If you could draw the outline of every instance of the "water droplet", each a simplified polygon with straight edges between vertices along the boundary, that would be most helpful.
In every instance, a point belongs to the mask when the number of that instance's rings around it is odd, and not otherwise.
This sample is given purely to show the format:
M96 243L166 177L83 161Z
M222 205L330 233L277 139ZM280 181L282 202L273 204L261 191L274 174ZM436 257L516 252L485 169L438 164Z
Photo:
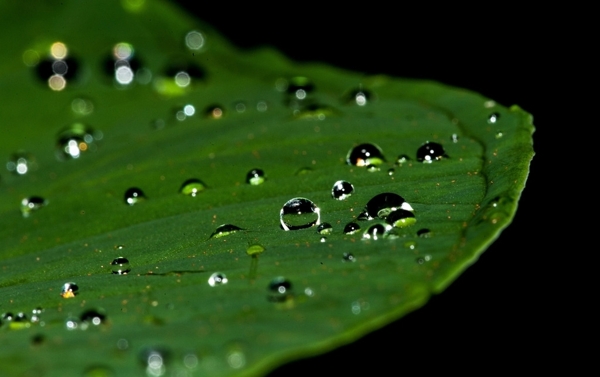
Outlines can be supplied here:
M243 229L231 224L223 224L219 226L218 226L214 232L210 235L210 238L218 238L230 235L239 231L243 230L245 229Z
M268 110L268 103L265 101L258 101L256 107L257 111L262 112L264 112Z
M120 350L125 350L129 348L129 342L127 339L123 338L122 338L117 341L117 348Z
M386 161L380 148L373 144L365 143L357 146L351 149L348 153L346 158L347 164L351 165L364 167L370 165L379 165Z
M199 362L197 355L196 355L192 353L189 353L184 356L183 360L183 364L189 369L193 369L197 367Z
M413 209L401 196L394 193L384 193L374 196L367 204L364 213L368 220L372 220L376 218L386 219L393 211L401 209L407 211L414 211Z
M218 105L211 105L206 108L204 112L206 117L212 119L221 119L224 115L224 110L222 106Z
M78 287L76 283L72 282L67 282L62 286L60 295L64 298L71 298L75 297L78 293L79 288Z
M77 318L75 317L68 317L65 321L65 323L66 329L70 331L78 329L79 325L79 322Z
M458 134L454 133L451 136L451 140L453 143L457 143L459 141L459 137Z
M314 86L310 79L306 77L301 76L297 76L292 78L287 82L287 86L286 90L288 94L293 96L301 100L305 99L308 93L310 93L314 90Z
M320 240L321 243L325 243L327 240L327 238L325 237L321 237Z
M345 252L344 254L343 252L343 261L346 262L356 262L356 259L352 253Z
M49 203L43 198L38 196L32 196L27 198L22 199L21 204L21 212L24 217L29 217L32 211L36 211L43 207Z
M431 260L431 256L427 255L424 255L426 256L416 258L416 262L419 264L423 264Z
M410 250L414 250L416 248L417 244L415 241L408 241L404 243L404 247L410 249Z
M339 181L335 182L332 188L332 197L337 200L344 200L352 195L353 191L354 193L354 188L352 184L346 181L341 180L337 180Z
M95 150L96 146L95 141L102 139L103 136L101 131L95 131L83 123L75 123L70 126L63 129L58 133L57 140L57 147L56 156L58 160L75 159L79 158L81 154L91 150Z
M503 137L503 133L502 131L498 131L497 133L496 131L495 138L498 139L499 139Z
M292 285L290 281L281 276L275 278L269 283L268 288L269 293L268 297L269 301L276 302L284 302L292 297Z
M247 107L245 103L243 102L236 102L234 106L236 111L239 113L241 113L245 112Z
M170 358L170 352L164 349L158 348L146 348L141 351L139 355L139 359L144 367L146 368L146 373L151 376L163 376L166 372L166 365Z
M246 178L246 183L250 184L251 185L259 185L263 183L266 179L265 175L263 170L259 169L252 169L247 173Z
M396 165L400 166L406 163L410 160L410 157L404 154L402 154L398 156L396 160Z
M194 197L201 192L205 190L206 186L203 182L197 179L187 179L181 186L179 190L180 193Z
M375 172L380 171L380 167L376 165L372 164L368 164L366 167L367 171L370 172Z
M28 320L28 318L26 314L22 312L19 312L14 316L13 321L16 322L27 322Z
M111 262L111 266L112 274L124 275L128 274L131 270L130 268L130 264L128 259L123 257L118 257Z
M497 123L500 117L500 114L498 113L493 113L489 115L488 119L488 123L493 124Z
M308 199L299 197L291 199L285 203L280 211L280 222L283 229L287 231L290 230L295 230L307 228L320 224L320 209L313 202Z
M208 284L212 287L223 285L228 283L228 280L225 274L219 272L215 272L210 276L208 280Z
M449 156L446 155L442 145L437 143L428 141L420 147L417 151L417 160L421 162L427 163L431 163L434 161L438 161Z
M401 209L397 209L389 214L386 219L386 222L396 228L401 228L416 224L416 220L413 212L407 210Z
M76 98L72 100L71 104L71 108L74 113L78 115L83 116L90 115L94 110L94 104L90 99L84 98Z
M18 151L10 156L6 165L8 171L18 175L23 175L29 172L37 167L37 164L33 155L30 153L23 151Z
M106 317L105 314L93 309L89 309L82 313L80 317L81 324L82 326L87 328L88 324L89 325L97 326L105 322Z
M13 315L11 312L6 312L2 314L2 319L5 321L12 321L14 316Z
M367 239L376 240L383 238L386 233L392 228L390 225L386 224L374 224L370 226L369 226L363 235L363 239Z
M431 236L431 232L429 229L425 228L424 228L417 231L417 235L422 238L430 238Z
M124 198L126 204L133 205L138 203L146 199L146 197L142 190L138 188L134 187L127 189L125 193Z
M364 106L370 101L372 96L370 92L361 88L359 88L351 91L347 97L347 102L349 102L355 104L359 106Z
M393 168L389 168L388 171L387 170L389 176L393 176L395 172L395 169Z
M317 233L319 233L321 235L329 235L332 233L333 229L330 223L324 222L317 227Z
M262 245L256 244L255 244L248 246L248 247L246 251L247 255L253 256L257 256L265 251L265 249Z
M344 228L344 233L348 235L351 235L357 233L361 229L360 225L354 222L349 222Z
M247 361L246 359L246 355L244 352L244 348L240 343L235 343L228 346L228 350L226 355L226 359L227 363L231 368L235 369L239 369L245 366Z
M204 46L205 40L205 39L202 33L198 31L191 31L186 34L185 39L185 43L188 48L192 50L199 50Z

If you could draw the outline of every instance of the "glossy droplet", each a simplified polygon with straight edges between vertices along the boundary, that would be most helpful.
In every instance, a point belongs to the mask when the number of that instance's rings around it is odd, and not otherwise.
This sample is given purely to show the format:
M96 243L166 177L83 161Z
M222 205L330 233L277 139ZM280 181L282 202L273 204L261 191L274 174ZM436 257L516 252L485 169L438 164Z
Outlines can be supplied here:
M76 283L72 282L67 282L62 286L60 295L64 298L71 298L75 297L78 293L79 288L78 287Z
M33 155L30 153L23 151L18 151L10 156L7 162L6 167L8 171L18 175L23 175L27 173L38 166Z
M201 181L197 179L187 179L181 186L179 190L180 193L194 197L200 193L200 192L204 191L206 187L204 183Z
M127 189L124 195L124 199L126 204L133 205L138 203L146 199L146 197L142 190L138 188L134 187Z
M430 238L431 236L431 232L429 229L425 228L424 228L417 231L417 235L422 238Z
M377 240L383 238L386 233L391 229L391 226L387 224L375 224L370 226L369 226L363 235L363 239L370 240Z
M500 117L500 114L498 113L493 113L488 116L488 123L493 124L497 123Z
M376 218L386 219L393 211L401 209L407 211L414 211L412 207L399 195L394 193L383 193L375 196L368 202L365 208L364 214L367 220L372 220Z
M287 231L290 230L295 230L307 228L320 224L320 210L311 200L304 198L293 198L286 202L280 211L280 222L283 229Z
M221 119L224 115L224 110L223 106L217 105L211 105L206 108L204 112L205 116L210 119Z
M381 150L379 147L373 144L365 143L366 144L361 144L351 149L348 153L346 159L347 164L357 166L365 167L369 165L379 165L386 161Z
M75 123L70 126L63 129L58 133L57 140L57 148L56 155L58 160L75 159L79 158L84 153L96 149L96 141L102 139L103 135L101 131L95 131L88 126L82 123Z
M65 321L65 325L66 329L70 331L77 330L79 327L79 320L75 317L68 317Z
M351 196L354 191L353 185L349 182L341 180L334 183L331 193L333 198L337 200L344 200L350 196Z
M366 167L367 171L370 172L375 172L380 171L380 167L377 165L372 164L368 164Z
M372 97L371 92L362 88L358 88L353 90L348 94L346 98L347 98L346 102L354 104L362 107L366 105L370 101Z
M324 222L317 227L317 233L319 233L321 235L329 235L332 233L333 229L330 223Z
M275 278L269 283L268 288L268 297L269 301L276 302L284 302L292 297L292 285L290 281L281 276Z
M404 154L402 154L398 156L396 160L396 165L400 166L410 161L410 157Z
M146 348L141 351L139 355L139 359L143 366L145 367L147 375L152 376L161 376L165 374L166 370L166 365L169 361L171 356L169 351L165 349L161 348Z
M26 314L22 312L19 312L14 316L13 321L16 322L27 322L28 320L28 318Z
M106 318L105 314L93 309L91 309L83 312L80 316L80 321L83 323L81 324L97 326L105 322Z
M215 272L210 276L208 280L208 284L212 287L223 285L228 283L228 280L225 274L219 272Z
M24 217L29 217L32 212L38 210L43 207L49 203L43 198L38 196L32 196L27 198L22 199L21 204L21 212Z
M327 240L327 238L325 237L321 237L320 240L321 243L325 243Z
M112 274L124 275L128 274L131 270L129 260L126 258L122 257L118 257L111 262L111 266Z
M348 235L351 235L357 233L361 229L360 225L354 222L349 222L344 228L344 233Z
M415 224L416 220L413 212L402 209L397 209L389 214L386 219L386 222L396 228L403 228Z
M431 163L434 161L438 161L449 156L446 155L442 145L434 142L427 142L421 146L417 151L417 160L421 162L427 163Z
M5 321L12 321L14 317L14 315L10 312L6 312L2 314L2 319Z
M389 176L393 176L395 173L395 169L393 168L389 168L387 172Z
M256 244L255 244L248 246L248 247L246 251L247 255L252 256L257 256L265 251L265 247L261 246L263 245Z
M231 224L223 224L219 226L218 226L215 231L211 234L210 238L218 238L230 235L231 234L235 233L245 229L243 229Z
M345 252L344 254L343 252L343 261L346 262L356 262L356 259L352 253Z
M246 183L247 183L251 185L259 185L265 182L266 178L263 170L259 169L252 169L247 173L246 178Z

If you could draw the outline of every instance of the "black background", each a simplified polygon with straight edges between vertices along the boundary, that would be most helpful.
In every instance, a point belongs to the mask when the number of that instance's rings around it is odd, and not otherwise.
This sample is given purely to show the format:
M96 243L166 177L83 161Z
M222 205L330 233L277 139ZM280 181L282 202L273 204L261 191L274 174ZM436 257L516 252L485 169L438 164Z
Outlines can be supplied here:
M534 136L535 157L532 163L530 175L513 222L487 251L443 293L434 297L422 308L355 342L324 355L293 362L273 371L271 376L285 376L324 372L324 368L334 368L339 375L352 375L377 372L399 374L406 370L430 372L519 370L523 365L530 367L546 364L554 330L545 328L542 307L548 307L543 292L553 289L553 282L541 282L539 278L544 269L542 245L532 233L532 225L539 223L543 200L539 195L545 167L540 162L548 148L547 133L553 120L550 82L559 85L560 75L548 80L552 64L561 53L556 47L549 49L553 38L552 28L540 21L538 15L515 8L496 4L467 9L456 8L440 9L426 3L421 7L396 2L393 9L381 3L369 2L357 7L346 4L343 9L326 10L321 3L299 2L280 3L281 8L273 9L265 4L221 5L181 0L177 2L200 19L210 24L237 46L246 50L266 45L276 48L292 59L300 61L321 61L347 69L370 73L432 80L476 91L506 106L517 104L533 115L537 130Z

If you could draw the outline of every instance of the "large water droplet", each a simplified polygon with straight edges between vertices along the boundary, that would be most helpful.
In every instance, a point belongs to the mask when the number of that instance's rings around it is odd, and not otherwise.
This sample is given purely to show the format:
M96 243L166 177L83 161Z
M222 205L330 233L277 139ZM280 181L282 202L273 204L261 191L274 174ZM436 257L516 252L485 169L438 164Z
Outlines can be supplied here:
M426 163L431 163L434 161L438 161L442 159L448 157L445 152L441 144L433 142L427 142L421 146L417 151L417 160Z
M245 229L243 229L231 224L223 224L219 226L218 226L214 232L210 235L210 238L218 238L230 235L239 231L243 230Z
M360 225L354 222L349 222L344 228L344 233L348 235L351 235L357 233L361 229Z
M397 209L389 214L386 219L386 222L396 228L401 228L409 226L415 224L416 220L413 212L407 210L401 209Z
M181 185L180 189L180 193L194 197L201 192L205 190L206 186L203 182L197 179L188 179Z
M79 288L76 283L72 282L67 282L62 286L60 295L64 298L72 298L76 296L78 294Z
M128 274L131 270L129 261L127 258L123 257L118 257L111 262L111 266L112 274L124 275Z
M493 124L497 123L500 117L500 114L498 113L493 113L489 115L488 119L488 123Z
M287 231L290 230L295 230L307 228L320 224L320 209L309 199L299 197L291 199L285 203L280 211L280 222L283 229Z
M390 225L386 224L374 224L370 226L369 226L363 235L363 239L372 240L377 240L383 238L388 231L392 228Z
M37 166L34 156L30 153L23 151L18 151L10 156L7 162L6 167L8 171L18 175L23 175L29 172Z
M266 179L265 175L263 170L259 169L252 169L247 173L246 178L246 183L253 185L259 185L263 183Z
M102 139L103 135L101 131L95 131L88 126L82 123L75 123L70 126L63 129L58 133L57 140L57 148L56 155L58 160L75 159L79 158L81 154L96 149L95 141Z
M357 166L365 167L369 165L379 165L386 161L380 148L373 144L365 143L357 146L351 149L348 153L346 158L347 164Z
M21 212L24 217L29 217L32 211L36 211L43 207L49 203L43 198L38 196L32 196L27 198L22 199L21 204Z
M292 297L292 285L290 281L281 276L275 278L269 283L268 288L269 293L268 300L274 302L284 302Z
M319 233L321 235L329 235L331 234L333 230L332 225L326 222L324 222L317 227L317 233Z
M392 212L401 209L407 211L414 211L412 207L399 195L394 193L383 193L375 196L368 202L365 208L364 214L368 220L372 220L376 218L386 219Z
M105 322L106 316L102 312L92 309L90 309L85 311L80 315L80 319L82 326L86 328L90 325L97 326Z
M210 276L208 280L208 284L212 287L223 285L228 283L228 280L225 274L219 272L215 272Z
M339 181L335 182L332 188L332 197L335 199L340 200L344 200L350 196L351 196L354 191L354 189L353 185L349 182L341 180L337 180Z
M126 204L133 205L138 203L146 199L146 197L142 190L138 188L134 187L127 189L124 195L124 199Z

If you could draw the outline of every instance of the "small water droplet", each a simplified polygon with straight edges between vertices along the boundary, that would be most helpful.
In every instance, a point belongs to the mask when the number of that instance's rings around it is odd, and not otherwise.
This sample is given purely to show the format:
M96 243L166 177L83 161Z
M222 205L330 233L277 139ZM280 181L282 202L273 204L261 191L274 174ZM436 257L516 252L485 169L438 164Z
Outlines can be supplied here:
M224 109L222 106L218 105L210 105L212 106L208 106L205 110L204 113L207 118L214 119L221 119L224 115Z
M410 157L404 154L402 154L398 156L396 160L396 165L400 166L409 161L410 161Z
M311 200L299 197L291 199L285 203L280 211L280 222L283 229L287 231L290 230L295 230L307 228L320 224L320 208L315 205Z
M94 103L89 99L81 97L72 100L71 105L72 112L78 115L83 116L90 115L94 110Z
M88 126L82 123L75 123L70 126L63 129L58 133L57 140L57 147L56 156L58 160L63 161L67 159L77 159L84 153L96 149L96 141L102 139L103 135L101 131L95 131Z
M293 96L298 99L301 100L305 99L308 93L310 93L314 90L314 86L310 79L306 77L301 76L297 76L290 79L287 83L286 91L289 95Z
M214 232L210 235L210 238L218 238L230 235L239 231L243 230L245 229L243 229L231 224L223 224L219 226L218 226Z
M351 235L357 233L361 229L360 225L354 222L349 222L344 228L344 233L348 235Z
M347 164L357 166L365 167L369 165L379 165L386 161L380 148L373 144L365 143L357 146L351 149L348 153L346 159Z
M131 270L129 261L127 258L123 257L118 257L111 262L111 266L112 274L124 275L128 274Z
M21 204L21 212L24 217L29 217L32 211L36 211L43 207L49 203L43 198L38 196L32 196L27 198L22 199Z
M139 355L139 359L144 367L146 368L146 373L150 376L163 376L166 372L166 365L170 358L170 352L164 349L160 348L146 348L141 351Z
M2 314L2 319L5 321L12 321L14 316L11 312L6 312Z
M333 229L331 224L330 223L324 222L317 227L317 233L319 233L321 235L329 235L332 233Z
M459 138L458 134L454 133L451 136L451 141L454 143L458 143L459 139Z
M68 317L65 321L65 325L67 330L71 331L75 330L79 328L79 320L75 317Z
M76 283L72 282L67 282L62 286L60 295L64 298L71 298L75 297L78 293L79 289Z
M212 287L223 285L228 283L228 280L225 274L218 272L212 273L208 280L208 284Z
M257 256L265 251L265 249L262 245L258 244L249 245L246 251L247 255L253 256Z
M127 189L124 195L124 199L126 204L133 205L138 203L146 199L146 197L142 190L138 188L134 187Z
M28 319L27 315L23 312L19 312L14 316L13 321L16 322L27 322L28 320Z
M321 243L325 243L327 240L327 238L325 237L321 237L320 240Z
M24 151L18 151L10 156L7 162L6 167L8 171L18 175L22 175L26 174L37 167L36 160L32 154Z
M185 43L188 48L192 50L199 50L204 46L205 40L205 39L202 33L194 30L187 33L185 37Z
M386 222L396 228L403 228L415 224L416 220L413 212L402 209L398 209L392 212L386 217Z
M366 90L361 87L358 88L353 90L347 95L347 100L345 101L362 107L363 106L367 105L367 104L371 99L372 95L371 95L370 91Z
M269 283L268 288L269 293L268 300L274 302L284 302L292 297L292 286L291 282L283 277L280 276L275 278Z
M333 184L331 193L333 198L337 200L344 200L352 195L354 191L353 185L349 182L343 180L339 180Z
M197 179L187 179L181 186L179 190L180 193L194 197L200 193L200 192L204 191L206 187L204 183L201 181Z
M431 256L429 255L424 255L426 256L416 258L416 262L419 264L423 264L431 260Z
M105 322L106 318L105 314L97 310L90 309L83 312L80 316L81 325L86 328L90 325L97 326Z
M438 161L444 158L448 158L441 144L433 142L428 141L420 147L417 151L417 160L424 163L431 163L434 161Z
M394 193L383 193L377 195L370 199L365 208L364 213L369 221L377 218L385 219L394 211L401 209L407 211L414 211L412 207L399 195Z
M388 170L388 174L389 176L393 176L395 172L395 169L393 168L389 168Z
M493 113L488 116L488 123L493 124L497 123L500 117L500 114L498 113Z
M503 137L503 133L502 131L498 131L497 133L496 131L495 138L498 139L499 139Z
M343 254L343 261L346 262L356 262L356 260L355 256L351 253L346 252L344 253Z
M247 173L246 178L246 183L250 184L251 185L259 185L265 182L266 178L264 171L260 169L252 169Z
M429 229L425 228L424 228L417 231L417 235L422 238L430 238L431 236L431 232Z
M410 249L410 250L414 250L416 248L417 244L415 241L408 241L404 243L404 247Z
M363 235L363 239L368 240L377 240L383 238L388 231L391 230L391 226L387 224L374 224L370 226L369 226Z
M369 172L375 172L380 171L380 167L376 165L372 164L370 164L366 166L366 170Z
M183 363L185 367L189 369L193 369L197 367L199 363L198 356L192 353L187 353L183 358Z

